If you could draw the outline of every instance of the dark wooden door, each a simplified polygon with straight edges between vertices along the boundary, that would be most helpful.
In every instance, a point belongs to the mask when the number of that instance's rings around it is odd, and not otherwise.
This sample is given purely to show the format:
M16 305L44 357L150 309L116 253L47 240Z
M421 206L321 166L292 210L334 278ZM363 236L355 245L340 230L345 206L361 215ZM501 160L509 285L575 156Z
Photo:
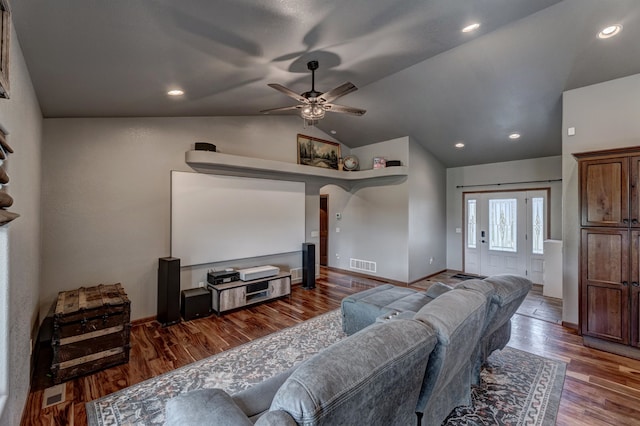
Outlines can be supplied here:
M320 245L319 257L320 265L324 266L328 266L328 220L329 216L328 203L328 195L320 195L320 222L319 226L320 232L319 231Z
M629 161L627 157L612 158L584 161L580 163L581 171L581 181L580 185L581 191L581 220L582 226L599 226L622 227L629 226Z
M629 242L629 231L625 230L601 228L583 228L581 232L581 328L582 334L624 344L629 344Z

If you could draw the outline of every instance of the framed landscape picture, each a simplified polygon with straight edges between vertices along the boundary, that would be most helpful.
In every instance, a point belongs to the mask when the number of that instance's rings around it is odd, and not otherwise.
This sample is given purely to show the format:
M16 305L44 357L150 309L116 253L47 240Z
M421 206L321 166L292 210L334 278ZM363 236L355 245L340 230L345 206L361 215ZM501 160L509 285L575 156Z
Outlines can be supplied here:
M317 138L299 134L297 136L298 164L302 164L317 167L328 168L338 170L338 163L341 156L340 146L338 143L324 140Z

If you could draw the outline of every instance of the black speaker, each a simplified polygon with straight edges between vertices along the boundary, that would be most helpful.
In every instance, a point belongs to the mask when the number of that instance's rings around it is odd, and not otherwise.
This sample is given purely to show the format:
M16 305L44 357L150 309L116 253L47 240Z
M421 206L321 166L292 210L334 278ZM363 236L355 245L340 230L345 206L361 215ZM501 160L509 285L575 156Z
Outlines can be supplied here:
M184 320L189 321L193 319L207 317L211 311L211 294L209 290L205 288L195 288L193 289L183 290L181 294L181 313Z
M302 252L302 268L303 284L303 288L308 289L315 289L315 245L312 243L303 243Z
M166 257L164 258L159 258L158 275L157 319L162 326L168 326L180 322L180 258Z
M195 150L208 151L216 152L216 145L210 143L202 142L195 142Z

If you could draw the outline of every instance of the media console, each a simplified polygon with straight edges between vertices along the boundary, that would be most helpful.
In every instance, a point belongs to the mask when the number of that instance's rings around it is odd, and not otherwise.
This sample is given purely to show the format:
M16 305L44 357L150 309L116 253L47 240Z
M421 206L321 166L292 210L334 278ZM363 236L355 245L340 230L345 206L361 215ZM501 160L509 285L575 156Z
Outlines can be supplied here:
M219 315L223 312L291 294L291 273L281 273L274 276L248 281L234 281L222 284L214 285L208 284L208 288L211 290L212 296L211 306L213 311Z

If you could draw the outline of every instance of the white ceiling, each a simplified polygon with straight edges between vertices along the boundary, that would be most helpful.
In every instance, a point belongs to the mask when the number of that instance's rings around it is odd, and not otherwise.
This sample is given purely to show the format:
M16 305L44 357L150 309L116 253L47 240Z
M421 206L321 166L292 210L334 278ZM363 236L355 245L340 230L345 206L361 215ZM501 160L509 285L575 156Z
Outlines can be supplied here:
M316 74L316 89L324 92L348 80L360 88L336 102L368 110L363 117L329 113L318 125L323 131L337 130L335 137L352 148L401 136L411 136L449 167L557 155L561 153L561 101L562 91L640 73L640 0L139 0L13 0L11 6L17 34L45 117L99 117L259 115L259 110L295 104L293 100L268 87L266 83L279 83L300 93L310 89L311 77L305 63L315 58L321 65ZM625 27L619 36L601 41L595 36L602 27L617 22ZM482 23L478 32L464 34L459 30L473 20ZM168 98L165 91L178 87L186 92L182 98ZM514 130L523 134L520 140L511 143L506 136ZM458 140L467 144L461 151L452 147Z

